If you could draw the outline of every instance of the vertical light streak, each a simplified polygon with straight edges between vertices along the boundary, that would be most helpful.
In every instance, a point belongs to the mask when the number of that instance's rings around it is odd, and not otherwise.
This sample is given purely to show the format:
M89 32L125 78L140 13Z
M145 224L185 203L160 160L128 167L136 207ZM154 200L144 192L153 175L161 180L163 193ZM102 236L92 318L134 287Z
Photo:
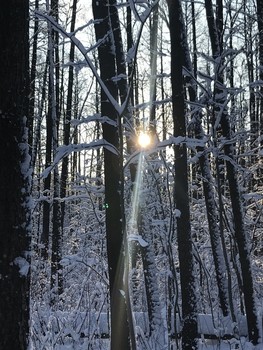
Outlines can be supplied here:
M143 175L144 159L144 153L142 150L139 155L139 159L138 163L136 176L133 193L132 198L132 208L130 222L131 227L129 227L133 230L136 228L137 224L137 220L139 205L139 200Z

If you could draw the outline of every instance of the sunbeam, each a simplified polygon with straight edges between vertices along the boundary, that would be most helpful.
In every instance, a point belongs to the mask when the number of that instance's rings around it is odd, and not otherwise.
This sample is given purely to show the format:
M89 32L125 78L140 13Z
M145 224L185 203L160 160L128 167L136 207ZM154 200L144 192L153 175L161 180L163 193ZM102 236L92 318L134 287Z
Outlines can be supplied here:
M134 185L132 199L132 206L130 222L131 227L129 227L133 230L136 228L137 224L137 218L139 206L139 197L143 175L144 157L144 152L140 152L139 157L138 163L137 167L136 178Z

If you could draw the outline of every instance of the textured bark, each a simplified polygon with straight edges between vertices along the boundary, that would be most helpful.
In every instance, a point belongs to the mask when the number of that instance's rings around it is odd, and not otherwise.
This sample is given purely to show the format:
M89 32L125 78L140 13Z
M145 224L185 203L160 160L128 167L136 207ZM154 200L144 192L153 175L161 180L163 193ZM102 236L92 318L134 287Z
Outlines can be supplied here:
M29 14L29 3L25 0L11 0L5 4L0 13L0 45L1 49L0 62L0 74L1 78L0 91L0 130L1 134L0 145L0 271L0 349L8 349L27 350L29 323L29 254L30 245L29 228L30 219L29 202L29 166L30 158L25 125L28 114L29 100L29 42L29 26L28 22Z
M152 225L150 220L154 218L154 213L151 213L150 207L154 200L156 200L156 192L154 192L144 189L139 190L140 196L140 201L138 213L138 231L140 235L147 244L145 247L140 246L140 253L141 251L143 269L147 304L149 320L149 334L152 347L159 349L163 349L167 347L166 333L163 319L160 298L160 291L157 278L158 272L155 259L156 253L154 247L154 239L151 230ZM142 171L141 166L139 166L140 171ZM135 201L135 205L139 203ZM139 180L139 183L144 182ZM142 154L141 157L145 157ZM142 165L144 162L142 159Z

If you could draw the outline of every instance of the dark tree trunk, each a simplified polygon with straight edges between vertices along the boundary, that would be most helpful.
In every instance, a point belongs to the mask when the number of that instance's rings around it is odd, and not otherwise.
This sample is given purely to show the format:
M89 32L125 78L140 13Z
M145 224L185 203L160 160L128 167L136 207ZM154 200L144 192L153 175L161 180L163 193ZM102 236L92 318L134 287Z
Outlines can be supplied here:
M263 1L261 0L257 0L257 19L258 23L259 39L259 68L260 66L259 73L259 78L262 83L263 79ZM259 113L260 117L260 134L262 138L263 132L263 85L261 82L260 91L260 109ZM260 184L262 185L262 178L263 170L261 167L259 176L260 180ZM263 141L261 139L261 146L263 145Z
M150 96L149 100L150 104L150 118L151 126L155 129L156 108L154 103L156 99L156 90L157 68L157 47L158 25L158 15L159 5L157 4L154 8L152 13L150 31L150 70L151 68L150 77Z
M118 94L121 104L126 104L122 116L117 116L118 127L119 147L120 157L119 155L120 171L120 182L121 186L120 190L121 202L122 227L123 233L126 229L126 225L124 211L124 178L122 166L123 162L123 141L124 143L122 128L122 120L130 126L133 125L132 115L129 110L130 100L128 94L128 87L126 73L126 62L123 47L120 24L116 0L109 0L110 8L110 15L111 29L113 33L114 50L116 66L116 76L121 77L117 82ZM126 279L124 283L126 298L125 304L126 309L129 332L130 345L133 350L136 350L136 343L135 334L133 326L133 319L131 307L129 288L128 287L129 281L128 264L124 259L125 269L124 274ZM130 137L127 137L127 142L128 152L131 152L131 146L132 148ZM124 250L128 253L128 243L124 243L125 245ZM131 172L131 176L133 176L133 166L130 167ZM126 130L130 133L129 126Z
M73 91L74 73L74 69L72 65L70 65L68 75L68 86L67 95L66 110L64 120L64 134L63 141L64 145L69 145L70 141L70 130L71 126L70 122L72 118L73 112ZM65 205L65 201L62 200L66 197L66 193L68 177L69 158L68 156L63 158L62 162L61 179L60 195L62 199L61 206L61 216L62 232L64 227ZM75 28L76 15L77 9L77 0L73 0L72 9L72 14L70 32L74 32ZM70 48L69 60L72 64L74 62L75 46L72 42Z
M184 350L197 349L197 301L195 291L196 285L193 248L191 235L190 212L189 204L188 183L187 151L185 143L181 143L175 146L175 179L174 194L176 209L178 210L177 223L177 232L181 287L182 301L182 316L183 320L182 337L182 347ZM171 73L174 134L175 137L186 137L185 103L184 98L184 92L182 72L185 47L183 45L183 20L180 9L181 5L179 1L168 1L170 29L171 43Z
M44 260L47 260L48 256L49 241L50 227L50 198L51 177L51 173L48 173L47 177L44 180L43 189L44 195L43 206L43 210L42 229L40 237L41 249L40 248L41 255ZM52 125L52 114L51 107L52 103L50 100L51 83L50 80L51 71L50 73L50 66L49 67L49 88L48 86L49 102L48 112L46 115L46 133L45 156L45 169L51 165L52 155L52 132L53 134ZM48 61L50 65L50 63L50 53L48 50Z
M43 114L46 95L47 86L46 86L48 71L48 54L47 57L45 64L45 68L43 74L42 82L41 93L40 92L41 98L38 107L38 114L35 127L31 155L31 162L33 173L33 178L35 169L38 151L40 149L41 131L41 127Z
M63 290L63 274L62 276L63 267L60 263L62 256L62 240L61 217L61 208L59 200L59 187L60 181L57 165L54 170L54 175L53 206L52 226L53 230L52 231L51 254L51 291L52 289L51 303L54 304L58 299L58 295L62 294Z
M120 102L122 103L126 100L128 90L126 72L126 65L124 53L119 19L117 5L115 0L109 0L110 9L110 14L111 28L113 35L113 40L115 52L116 70L117 76L120 76L120 78L117 82L118 90L119 90Z
M54 32L50 23L48 23L48 55L47 59L49 72L48 87L48 112L46 116L46 135L45 168L50 167L52 160L52 153L54 149L54 141L57 137L56 132L54 127L57 122L58 118L58 108L57 73L57 69L55 69L55 59L57 50L55 50L55 40L57 37ZM51 189L51 173L48 173L47 177L44 180L44 197L47 197L47 200L44 199L43 204L43 225L40 239L41 247L41 255L45 261L47 260L49 251L49 246L51 215L51 207L50 203ZM47 3L47 11L54 15L56 19L56 8L53 0L51 0L51 8L50 10L49 0Z
M226 161L227 173L227 179L229 184L229 188L232 206L233 215L235 231L235 237L238 248L243 284L244 300L245 304L249 339L255 346L259 341L259 332L257 316L257 310L254 290L254 286L250 258L250 254L247 234L244 223L244 217L236 169L234 163L234 154L233 145L229 145L225 144L224 149L225 153L230 161ZM228 117L227 116L222 119L221 123L224 137L228 140L232 140L230 124Z
M231 283L230 274L228 271L228 261L224 261L228 258L224 254L222 241L223 237L223 230L222 226L218 224L221 213L218 213L215 197L213 180L211 172L208 154L208 150L202 146L197 146L197 151L199 155L199 164L203 181L203 187L208 221L209 231L217 281L220 305L223 315L225 316L229 315L230 309L234 320L235 319L233 310L229 295L231 291L227 292L228 283ZM195 80L187 76L185 78L185 82L188 86L188 91L190 100L193 104L193 114L191 117L194 123L194 132L196 137L201 140L204 138L204 132L202 126L202 109L197 109L194 103L198 103L196 84ZM184 53L183 64L192 74L195 69L192 65L189 52L186 33L183 33L184 49L185 47Z
M257 0L257 20L258 24L259 40L259 60L260 72L259 76L262 81L263 79L263 1L261 0ZM262 90L263 88L261 84L261 115L263 114L263 110L262 106L263 96Z
M123 293L127 290L124 281L125 265L124 246L123 241L124 235L122 221L121 185L122 178L121 174L122 170L122 166L120 163L120 157L104 148L105 197L106 221L107 249L110 286L111 320L111 350L122 349L130 349L130 343L127 308L125 298L129 297ZM100 23L95 24L96 41L103 39L98 48L100 71L101 77L114 99L118 100L118 89L116 83L111 79L116 76L115 59L111 34L111 27L109 19L109 3L104 0L95 1L92 2L94 19L100 19ZM120 117L102 89L101 94L101 114L110 118L119 124L118 118ZM104 139L119 149L119 142L118 127L103 123L103 135Z
M195 1L193 0L191 0L191 10L192 20L191 18L192 26L192 30L193 52L193 72L195 79L197 76L197 40L196 35L197 37L196 30L196 22L195 15L196 17L195 5Z
M248 4L244 3L244 28L245 46L245 50L247 66L249 85L249 106L250 128L250 146L251 150L257 149L259 132L260 127L259 120L256 110L256 106L257 102L254 83L255 79L254 65L255 57L254 51L252 47L253 46L252 31L252 21L254 22L247 13L247 5ZM253 154L253 150L249 160L248 166L252 166L258 162L258 158L256 154ZM257 176L256 172L251 175L250 188L252 192L254 185L260 182L256 180Z
M51 297L51 303L55 303L57 296L61 294L63 290L63 279L62 272L63 268L60 263L61 258L62 240L61 213L61 205L58 199L60 196L60 177L57 164L54 168L53 179L53 194L52 217L51 253L51 288L52 292ZM52 133L52 147L53 159L54 159L59 143L58 139L60 115L60 81L59 58L59 33L53 29L49 23L50 36L49 39L49 46L50 50L49 59L50 68L49 83L49 114L51 115ZM55 19L58 24L59 12L58 0L51 0L51 14Z
M11 0L2 7L0 14L0 45L1 49L0 62L0 74L1 78L0 91L0 130L1 134L0 145L0 271L0 349L7 349L26 350L28 345L29 317L29 261L30 251L29 222L30 218L29 203L29 164L30 160L26 129L26 117L28 116L29 100L29 20L29 2L25 0Z
M249 340L254 344L258 344L259 340L259 332L257 320L256 302L255 299L251 266L249 254L248 238L244 223L244 217L237 174L235 166L234 151L233 144L225 142L224 151L227 157L226 164L226 174L228 182L233 214L234 230L236 243L238 247L243 284L244 297L248 329ZM213 56L218 62L222 52L218 33L220 29L216 24L213 13L211 0L205 0L206 10ZM222 73L219 73L221 68L220 63L215 66L215 71L217 74L217 81L215 81L215 87L216 91L215 98L215 104L221 108L222 108L224 101L223 102L219 96L224 96L224 89ZM221 126L223 137L227 140L232 140L232 135L231 124L226 109L221 110L223 111L215 110L215 113L221 113Z
M60 112L61 108L60 103L60 67L59 50L59 32L55 30L51 30L52 35L52 39L53 43L52 47L53 53L54 70L54 74L55 82L54 80L55 96L55 122L57 126L57 133L58 135L60 116ZM57 23L59 23L59 0L51 0L50 14L53 16Z
M32 50L32 54L30 72L30 91L29 112L28 126L29 130L29 137L28 141L30 146L32 147L33 145L33 137L34 121L35 99L35 89L36 71L37 57L37 53L38 37L39 27L38 18L35 18L34 23L34 32ZM39 4L39 0L35 0L35 9L38 10ZM32 154L32 149L30 151Z
M167 345L166 335L162 313L160 298L160 290L157 277L158 271L155 259L156 253L154 247L154 240L153 233L151 229L152 225L151 219L153 218L155 213L151 212L151 206L157 195L155 191L144 188L135 188L134 192L140 193L137 199L134 197L134 205L138 205L138 228L139 234L147 244L144 246L139 245L142 259L142 265L145 284L145 288L149 321L149 333L151 344L155 344L157 348L164 349ZM141 183L145 183L141 177L143 172L145 154L140 154L140 162L137 169L138 173L136 186ZM149 187L153 190L152 186Z
M122 116L125 124L128 125L127 130L127 135L131 135L132 129L134 123L132 114L129 109L129 107L132 103L133 106L133 89L131 88L130 92L130 96L128 96L129 91L128 86L127 71L128 69L129 84L133 85L133 65L131 64L127 66L124 53L118 11L116 4L116 0L110 0L110 16L114 42L116 65L116 72L117 76L121 77L117 82L120 100L121 104L126 103L125 110ZM128 49L132 48L132 33L130 12L130 8L127 6L127 37ZM134 151L134 143L131 136L126 136L127 144L127 149L130 154ZM129 167L130 169L132 183L134 180L136 175L136 171L135 167L132 163ZM120 124L118 128L121 128Z

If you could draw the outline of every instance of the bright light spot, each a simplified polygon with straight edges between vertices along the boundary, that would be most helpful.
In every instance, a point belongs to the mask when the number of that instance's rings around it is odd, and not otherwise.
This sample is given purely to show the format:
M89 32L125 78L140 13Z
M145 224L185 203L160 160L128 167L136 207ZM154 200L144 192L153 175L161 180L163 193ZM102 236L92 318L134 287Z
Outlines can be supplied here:
M140 147L145 148L150 145L151 141L150 136L148 134L144 133L140 133L138 137L138 143Z

